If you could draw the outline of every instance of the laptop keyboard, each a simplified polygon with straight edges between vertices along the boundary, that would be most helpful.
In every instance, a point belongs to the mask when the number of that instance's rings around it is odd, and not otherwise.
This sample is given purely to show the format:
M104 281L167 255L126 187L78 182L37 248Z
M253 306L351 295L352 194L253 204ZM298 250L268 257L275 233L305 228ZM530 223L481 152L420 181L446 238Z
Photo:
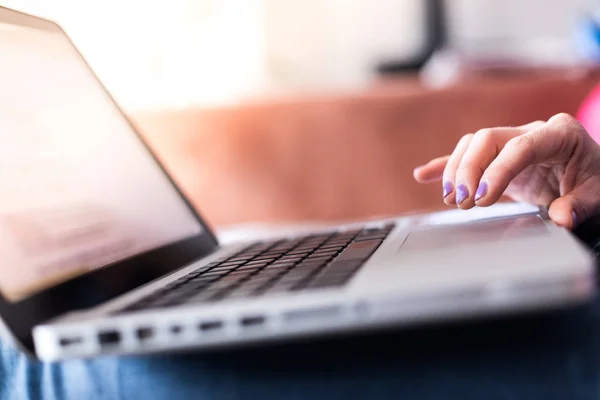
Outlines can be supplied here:
M330 288L344 285L363 265L393 229L394 225L390 224L383 227L334 232L276 241L255 243L227 258L204 266L170 283L156 292L140 300L119 312L126 312L144 309L172 307L187 304L213 302L229 299L236 299L285 292Z

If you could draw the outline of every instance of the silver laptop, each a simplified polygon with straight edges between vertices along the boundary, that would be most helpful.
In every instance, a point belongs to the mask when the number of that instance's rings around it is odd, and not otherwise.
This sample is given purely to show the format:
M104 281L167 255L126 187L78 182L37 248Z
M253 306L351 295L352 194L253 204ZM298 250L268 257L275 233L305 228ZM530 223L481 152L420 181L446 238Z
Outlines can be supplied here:
M428 215L420 215L297 232L251 242L221 245L132 128L60 28L52 22L0 8L0 185L3 189L0 198L0 311L4 340L9 339L29 355L48 361L77 357L175 351L245 345L348 332L581 304L594 293L592 256L571 234L549 222L543 210L512 205Z

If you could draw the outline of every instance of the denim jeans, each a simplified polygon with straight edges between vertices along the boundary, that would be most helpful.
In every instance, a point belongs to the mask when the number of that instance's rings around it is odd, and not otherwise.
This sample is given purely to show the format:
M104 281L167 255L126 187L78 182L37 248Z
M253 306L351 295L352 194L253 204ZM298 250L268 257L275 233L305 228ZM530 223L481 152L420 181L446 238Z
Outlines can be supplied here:
M0 345L0 399L214 399L348 399L361 398L470 399L600 399L600 300L595 300L592 304L572 310L492 320L380 333L242 350L168 355L112 357L47 364L31 361L9 347Z

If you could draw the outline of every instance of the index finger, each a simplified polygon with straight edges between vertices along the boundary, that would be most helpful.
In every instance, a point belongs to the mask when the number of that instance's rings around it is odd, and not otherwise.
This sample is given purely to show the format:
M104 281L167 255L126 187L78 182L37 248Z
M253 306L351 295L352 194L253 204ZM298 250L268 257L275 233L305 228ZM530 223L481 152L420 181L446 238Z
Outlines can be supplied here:
M497 157L484 172L481 181L487 184L487 194L476 202L478 206L487 206L493 204L500 198L512 180L518 176L528 166L545 162L566 162L572 154L577 138L573 130L574 119L569 116L565 116L561 114L552 118L545 124L529 132L509 140Z

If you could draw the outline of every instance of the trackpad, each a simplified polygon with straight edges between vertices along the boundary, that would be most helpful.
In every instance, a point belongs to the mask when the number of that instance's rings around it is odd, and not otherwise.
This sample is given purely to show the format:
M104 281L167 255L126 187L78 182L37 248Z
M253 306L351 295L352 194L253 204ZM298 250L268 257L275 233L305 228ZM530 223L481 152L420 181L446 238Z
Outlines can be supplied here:
M484 243L490 243L507 240L511 240L534 236L538 236L550 234L540 216L532 215L519 217L442 226L411 232L400 248L401 252L423 251L428 250L462 246L471 246Z

